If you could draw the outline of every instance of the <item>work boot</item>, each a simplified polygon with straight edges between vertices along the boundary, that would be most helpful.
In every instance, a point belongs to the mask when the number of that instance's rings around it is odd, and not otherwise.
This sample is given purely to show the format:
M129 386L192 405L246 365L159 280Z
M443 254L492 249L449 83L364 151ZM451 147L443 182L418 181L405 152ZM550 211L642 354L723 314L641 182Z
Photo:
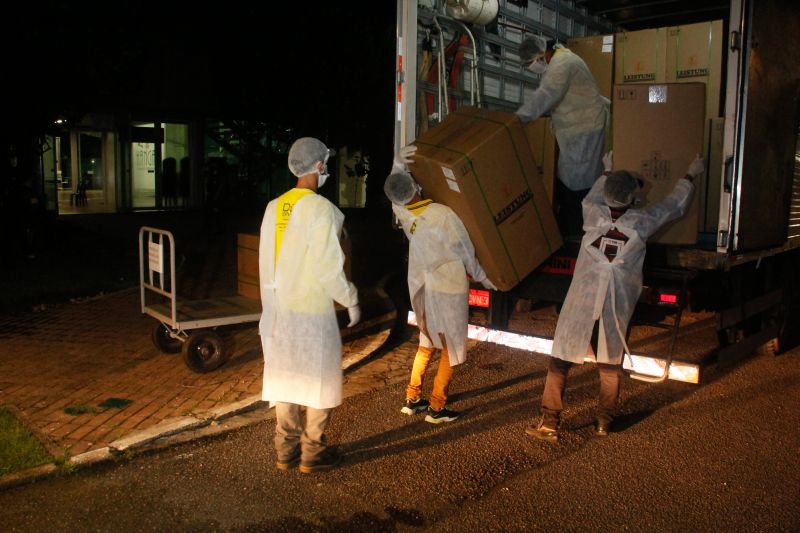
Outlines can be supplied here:
M336 448L334 447L327 447L313 462L301 462L298 470L302 473L307 474L330 470L338 464L341 458Z
M558 433L557 429L548 427L544 425L544 421L542 420L537 425L526 428L525 433L537 439L552 443L556 443L558 440Z
M598 437L605 437L609 435L611 425L611 421L607 419L602 418L598 418L595 422L593 429L594 435Z
M297 466L300 462L300 451L298 450L288 458L284 459L278 459L276 462L276 469L284 471L289 470Z

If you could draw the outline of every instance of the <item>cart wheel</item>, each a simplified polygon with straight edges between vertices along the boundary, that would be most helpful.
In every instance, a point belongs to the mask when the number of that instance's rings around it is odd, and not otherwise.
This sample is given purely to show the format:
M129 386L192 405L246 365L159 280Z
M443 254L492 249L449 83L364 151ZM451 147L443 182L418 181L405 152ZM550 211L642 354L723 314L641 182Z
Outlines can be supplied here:
M178 339L174 338L170 335L170 331L168 327L161 323L158 323L152 332L152 340L155 346L163 353L176 353L180 352L183 343Z
M183 357L186 364L193 371L199 373L205 373L214 370L224 363L223 342L220 336L216 333L212 331L195 331L189 335L183 346Z

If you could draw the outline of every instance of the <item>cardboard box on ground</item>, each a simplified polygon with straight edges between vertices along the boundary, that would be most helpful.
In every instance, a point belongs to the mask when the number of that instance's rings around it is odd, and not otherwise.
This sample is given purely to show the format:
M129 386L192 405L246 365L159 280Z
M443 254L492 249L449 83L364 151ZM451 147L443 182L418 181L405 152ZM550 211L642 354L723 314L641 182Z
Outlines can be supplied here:
M259 269L258 260L260 239L258 234L240 233L237 236L237 293L242 296L255 299L260 299ZM344 271L348 280L352 280L351 274L352 252L352 241L344 231L340 241L345 257Z
M542 263L563 244L547 194L530 149L523 125L515 114L468 107L453 110L444 120L421 135L415 142L418 148L410 170L428 198L448 206L461 218L475 247L477 257L490 278L500 290L509 290Z
M682 178L694 157L704 149L704 125L705 85L700 83L680 84L624 84L615 86L613 122L614 145L614 168L631 170L640 173L648 183L644 192L647 204L655 203L671 192L677 180ZM696 191L684 217L670 224L651 238L650 242L665 244L696 244L699 219L699 196Z

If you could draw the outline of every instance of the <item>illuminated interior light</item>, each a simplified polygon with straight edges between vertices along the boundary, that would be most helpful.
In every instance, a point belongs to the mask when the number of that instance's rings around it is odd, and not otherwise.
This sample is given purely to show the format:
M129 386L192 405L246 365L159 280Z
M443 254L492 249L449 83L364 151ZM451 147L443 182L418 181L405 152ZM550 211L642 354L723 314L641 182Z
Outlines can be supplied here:
M500 331L495 330L485 327L468 324L468 338L479 341L493 343L550 356L552 349L553 340L547 338ZM637 373L657 377L663 375L666 360L643 355L632 354L623 358L623 369ZM668 378L673 380L696 384L699 383L699 365L672 360ZM418 325L413 311L409 311L407 323L414 326ZM595 363L595 358L591 355L587 355L584 362Z

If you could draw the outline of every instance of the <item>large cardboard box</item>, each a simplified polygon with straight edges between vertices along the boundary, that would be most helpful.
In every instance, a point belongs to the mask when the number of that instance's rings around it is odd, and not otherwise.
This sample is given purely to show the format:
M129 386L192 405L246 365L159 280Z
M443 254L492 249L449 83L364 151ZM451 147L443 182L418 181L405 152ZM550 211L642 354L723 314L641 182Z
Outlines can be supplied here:
M599 35L575 38L568 40L567 47L584 60L597 83L600 93L607 98L611 99L613 88L614 66L614 35Z
M477 256L489 277L500 290L509 290L542 263L563 244L544 186L529 148L528 140L520 120L512 113L465 107L450 113L446 119L426 132L415 141L418 149L410 169L422 187L426 196L453 209L463 222L475 247Z
M554 180L556 179L557 145L554 133L553 134L551 119L548 117L529 122L524 125L529 147L538 170L549 202L552 206L553 201L554 187Z
M237 235L237 293L248 298L260 299L258 258L259 240L259 234L249 234L241 233Z
M648 183L644 192L647 204L657 202L671 192L677 180L682 178L694 157L703 152L705 85L699 83L687 84L628 84L615 86L613 123L614 147L614 169L626 169L640 173ZM694 194L691 204L684 217L672 223L651 238L650 242L666 244L694 244L697 240L699 213L699 195Z
M662 83L666 81L665 63L666 59L666 28L650 29L619 33L615 34L614 71L614 83Z
M706 84L706 119L721 116L720 101L722 66L723 25L721 20L667 28L666 69L666 82L671 83L702 82Z
M259 268L258 262L260 238L258 234L241 233L237 234L237 293L248 298L260 299ZM345 258L344 269L347 279L352 281L352 241L347 233L343 230L340 242Z

